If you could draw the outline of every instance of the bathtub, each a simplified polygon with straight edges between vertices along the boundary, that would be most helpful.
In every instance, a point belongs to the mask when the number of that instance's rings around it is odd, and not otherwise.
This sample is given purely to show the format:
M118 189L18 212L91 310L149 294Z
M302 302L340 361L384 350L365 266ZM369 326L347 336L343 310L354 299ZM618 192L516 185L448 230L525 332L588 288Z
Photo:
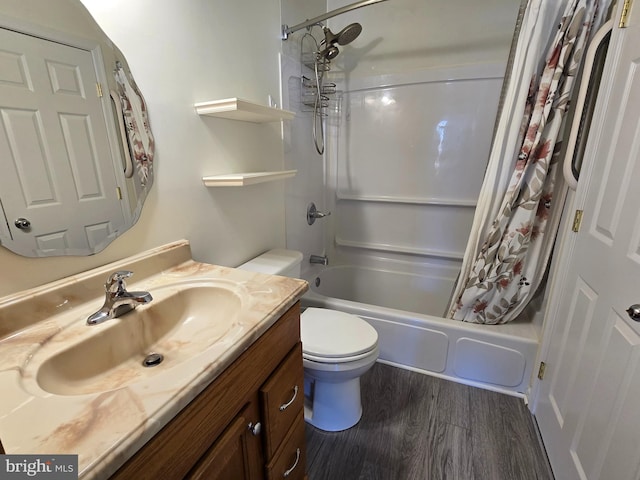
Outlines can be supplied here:
M477 325L438 317L445 311L452 280L439 281L434 278L355 265L339 265L327 267L306 276L311 288L302 300L302 307L324 307L355 314L369 322L379 333L380 362L395 366L428 374L469 385L523 397L528 388L535 361L538 344L538 331L531 322L519 320L505 325Z

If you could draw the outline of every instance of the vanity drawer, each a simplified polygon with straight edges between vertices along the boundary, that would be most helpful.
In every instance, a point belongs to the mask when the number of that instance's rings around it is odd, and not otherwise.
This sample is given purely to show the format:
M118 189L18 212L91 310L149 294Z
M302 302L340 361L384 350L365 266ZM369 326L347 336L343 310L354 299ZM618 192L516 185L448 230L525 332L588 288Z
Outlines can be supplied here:
M305 479L306 462L305 433L304 411L300 411L296 420L273 459L267 465L267 480L300 480Z
M266 458L270 460L294 422L303 411L304 399L303 367L302 360L302 345L299 341L260 390L263 412L262 418L265 425L265 436Z

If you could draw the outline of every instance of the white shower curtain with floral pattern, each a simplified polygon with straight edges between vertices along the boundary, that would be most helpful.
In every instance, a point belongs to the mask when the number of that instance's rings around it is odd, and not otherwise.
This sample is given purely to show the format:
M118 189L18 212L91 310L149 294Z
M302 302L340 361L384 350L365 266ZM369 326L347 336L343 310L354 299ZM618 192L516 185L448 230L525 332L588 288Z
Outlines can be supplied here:
M516 49L511 80L506 91L504 104L494 141L460 277L453 294L448 314L450 318L476 323L499 324L511 321L523 310L542 280L556 235L566 193L562 178L559 156L561 146L563 119L569 106L572 92L589 39L603 18L606 0L531 0L526 8ZM556 26L553 39L549 43L549 32ZM546 46L546 57L542 55Z

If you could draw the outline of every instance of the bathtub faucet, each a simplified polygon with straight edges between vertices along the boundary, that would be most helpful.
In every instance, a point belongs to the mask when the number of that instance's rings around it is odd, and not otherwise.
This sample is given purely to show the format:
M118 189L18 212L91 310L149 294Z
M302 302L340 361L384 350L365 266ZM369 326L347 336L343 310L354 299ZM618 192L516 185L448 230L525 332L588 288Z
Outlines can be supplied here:
M320 264L326 266L328 265L329 261L327 256L311 255L309 260L311 264Z

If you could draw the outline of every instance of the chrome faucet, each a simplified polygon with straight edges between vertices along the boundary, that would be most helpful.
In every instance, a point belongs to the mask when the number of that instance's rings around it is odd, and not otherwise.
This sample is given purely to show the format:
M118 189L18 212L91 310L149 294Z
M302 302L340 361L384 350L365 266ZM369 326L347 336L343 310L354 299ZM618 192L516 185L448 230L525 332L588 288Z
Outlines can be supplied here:
M328 265L329 261L327 256L311 255L310 256L309 262L312 264L320 264L326 266Z
M142 291L134 292L128 292L126 289L125 279L132 276L134 272L128 271L116 271L109 276L105 286L105 302L101 309L87 318L87 325L95 325L110 319L119 317L132 310L139 305L151 302L153 298L149 292Z

